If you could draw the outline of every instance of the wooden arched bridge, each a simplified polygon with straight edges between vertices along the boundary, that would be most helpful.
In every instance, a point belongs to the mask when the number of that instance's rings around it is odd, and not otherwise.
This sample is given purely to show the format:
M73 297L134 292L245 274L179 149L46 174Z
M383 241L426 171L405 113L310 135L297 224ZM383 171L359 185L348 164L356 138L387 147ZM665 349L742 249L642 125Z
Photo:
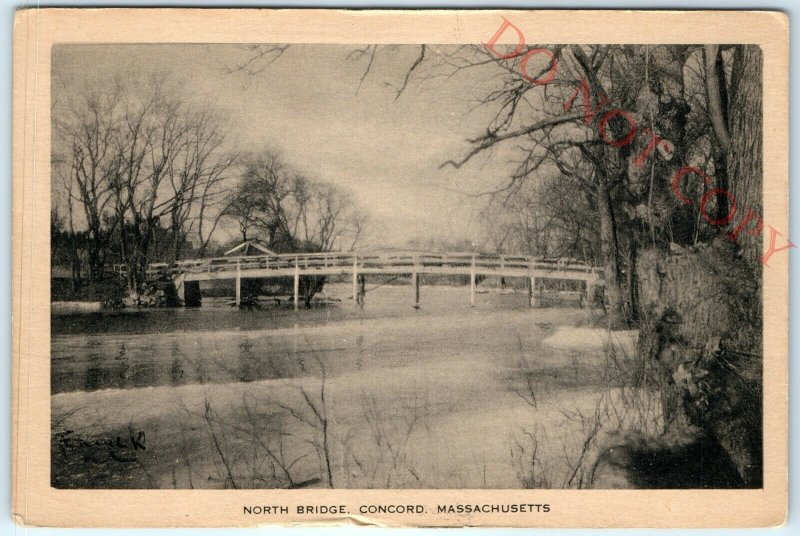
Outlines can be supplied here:
M180 298L187 304L189 295L199 295L199 282L214 280L235 280L236 304L241 304L241 280L249 278L294 278L294 309L300 308L300 277L307 276L351 275L353 283L353 298L360 301L363 296L365 275L410 275L413 292L413 306L420 307L420 274L465 275L470 276L470 304L475 305L476 281L477 276L493 276L526 279L530 306L534 305L534 291L537 287L537 280L549 279L585 282L586 294L591 297L596 287L603 285L602 269L581 262L564 260L549 260L517 255L494 255L467 253L373 252L277 254L181 260L171 264L155 263L149 266L149 276L168 275L173 279Z

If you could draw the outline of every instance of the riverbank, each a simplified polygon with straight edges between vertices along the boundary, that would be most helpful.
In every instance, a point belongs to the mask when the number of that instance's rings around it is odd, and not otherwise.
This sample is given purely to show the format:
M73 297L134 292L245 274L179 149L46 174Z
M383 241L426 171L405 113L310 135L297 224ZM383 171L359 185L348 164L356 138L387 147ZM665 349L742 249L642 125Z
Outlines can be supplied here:
M51 315L66 315L82 313L88 313L99 312L102 308L102 302L98 301L59 301L55 302L51 302Z

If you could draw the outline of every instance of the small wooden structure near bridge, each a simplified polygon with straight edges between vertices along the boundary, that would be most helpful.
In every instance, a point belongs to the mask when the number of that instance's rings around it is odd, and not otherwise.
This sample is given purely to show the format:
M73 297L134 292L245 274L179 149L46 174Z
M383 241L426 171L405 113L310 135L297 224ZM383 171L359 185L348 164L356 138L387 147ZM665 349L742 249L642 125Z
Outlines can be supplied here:
M331 252L325 253L271 254L221 257L178 261L172 264L154 263L149 266L148 274L152 277L169 275L173 280L179 296L186 305L199 304L200 289L199 282L230 279L235 281L237 305L241 303L241 280L248 278L268 278L293 277L294 309L300 309L300 278L304 276L352 275L354 302L363 304L364 282L366 275L409 275L411 279L413 306L418 309L420 302L420 274L468 275L470 279L470 304L475 306L476 276L518 277L526 279L530 306L538 306L535 293L539 279L585 281L586 295L590 300L596 288L603 285L602 269L581 262L562 260L549 260L517 255L496 255L465 253L379 252Z

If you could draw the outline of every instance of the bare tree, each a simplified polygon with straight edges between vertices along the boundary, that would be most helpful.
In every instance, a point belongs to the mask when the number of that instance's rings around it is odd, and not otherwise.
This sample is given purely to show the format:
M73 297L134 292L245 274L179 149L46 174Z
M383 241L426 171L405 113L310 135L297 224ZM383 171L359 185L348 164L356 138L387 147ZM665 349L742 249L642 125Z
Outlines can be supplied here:
M225 201L225 190L222 186L233 166L237 156L226 153L222 147L225 137L219 118L207 111L191 111L185 119L189 127L184 141L176 157L168 168L170 201L167 206L173 245L172 256L174 261L180 257L182 248L194 226L197 226L198 246L202 255L222 215L222 211L218 210L211 216L212 209ZM211 229L203 229L207 219Z
M113 229L105 228L107 212L114 203L113 178L116 172L116 154L115 139L119 132L118 103L122 87L114 81L111 86L105 90L87 88L84 94L67 102L63 108L56 108L53 115L54 139L54 166L57 175L61 177L65 190L71 222L74 226L73 203L77 205L82 214L87 233L89 279L96 282L102 279L110 236Z
M154 75L146 79L135 74L130 78L138 82L125 84L113 79L107 86L97 86L78 97L63 99L54 108L54 170L62 179L70 214L76 206L83 212L82 225L86 226L90 277L94 282L102 279L106 259L112 251L126 267L129 287L133 290L145 283L147 265L165 233L171 242L169 260L177 259L194 228L201 249L205 250L220 219L226 191L223 186L236 159L225 148L224 122L216 112L190 104L177 86Z
M260 237L278 252L316 251L331 251L337 249L352 249L362 234L365 217L347 193L331 183L310 179L287 167L273 150L243 157L243 175L225 215L237 223L243 239Z

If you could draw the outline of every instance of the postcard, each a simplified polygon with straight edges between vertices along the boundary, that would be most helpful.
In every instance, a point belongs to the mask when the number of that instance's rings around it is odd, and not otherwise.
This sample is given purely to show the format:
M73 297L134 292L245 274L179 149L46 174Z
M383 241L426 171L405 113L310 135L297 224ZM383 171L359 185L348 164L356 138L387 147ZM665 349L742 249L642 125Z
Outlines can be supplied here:
M787 513L788 363L788 207L788 20L783 13L760 11L620 11L225 9L75 9L20 9L14 29L13 126L13 509L17 524L72 527L207 527L309 524L547 527L749 527L782 525Z

